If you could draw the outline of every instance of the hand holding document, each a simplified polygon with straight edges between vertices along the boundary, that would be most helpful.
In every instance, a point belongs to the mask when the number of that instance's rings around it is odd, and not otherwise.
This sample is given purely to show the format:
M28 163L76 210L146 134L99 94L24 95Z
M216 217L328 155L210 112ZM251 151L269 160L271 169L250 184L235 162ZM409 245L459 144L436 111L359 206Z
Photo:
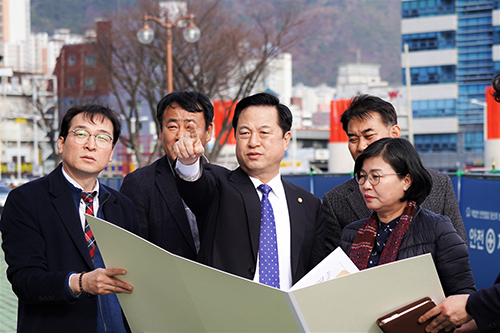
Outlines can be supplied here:
M334 251L287 292L241 278L174 255L125 230L97 218L86 215L88 221L107 267L121 267L129 272L121 278L135 287L132 294L118 294L121 305L133 332L341 332L381 332L376 323L377 318L428 295L437 302L443 302L444 296L432 259L429 254L387 264L358 272L354 265L341 249ZM389 288L373 288L378 285L389 285ZM336 277L345 271L351 274Z

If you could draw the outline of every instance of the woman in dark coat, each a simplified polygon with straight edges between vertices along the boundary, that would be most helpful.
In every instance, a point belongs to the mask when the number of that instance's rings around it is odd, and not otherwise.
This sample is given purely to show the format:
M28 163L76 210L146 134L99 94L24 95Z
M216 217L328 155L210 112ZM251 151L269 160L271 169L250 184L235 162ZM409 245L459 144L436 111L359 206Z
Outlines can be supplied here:
M448 217L436 214L419 206L429 193L432 183L429 173L423 166L417 152L408 140L398 138L384 138L373 143L356 159L354 172L367 207L373 211L372 215L368 218L351 223L342 231L341 246L360 270L395 261L428 253L432 255L445 295L468 294L476 290L470 266L467 247L457 233Z

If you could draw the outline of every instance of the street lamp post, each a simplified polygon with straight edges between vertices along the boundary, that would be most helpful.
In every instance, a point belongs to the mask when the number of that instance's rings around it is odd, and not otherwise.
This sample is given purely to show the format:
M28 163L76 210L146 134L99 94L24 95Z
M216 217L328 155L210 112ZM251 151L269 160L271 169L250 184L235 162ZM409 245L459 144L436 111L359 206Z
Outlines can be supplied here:
M164 22L159 18L145 14L143 18L144 25L137 33L137 37L140 43L145 44L150 44L154 39L154 31L148 26L147 21L154 21L167 30L167 34L166 37L167 41L166 45L167 57L167 92L170 93L173 91L173 80L172 57L172 28L176 27L179 22L183 20L189 20L189 22L183 33L184 39L190 43L194 43L198 41L200 37L200 29L195 24L193 20L197 17L193 14L185 15L178 18L173 22L171 22L168 16L168 10L166 13Z

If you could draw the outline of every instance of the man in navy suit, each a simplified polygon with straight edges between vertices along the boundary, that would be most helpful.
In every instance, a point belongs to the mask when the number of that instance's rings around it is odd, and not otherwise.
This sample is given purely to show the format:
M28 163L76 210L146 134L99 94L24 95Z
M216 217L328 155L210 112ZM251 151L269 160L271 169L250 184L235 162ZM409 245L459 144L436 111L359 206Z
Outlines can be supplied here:
M165 152L164 156L152 164L141 168L126 176L119 191L129 197L134 203L139 216L140 226L140 236L170 252L195 261L199 247L199 236L195 216L184 203L177 190L172 165L176 157L173 151L173 144L188 132L188 124L192 123L196 125L199 138L203 146L211 139L214 111L211 101L204 95L198 92L172 92L160 100L157 107L157 119L161 127L159 135Z
M8 266L7 276L18 299L18 332L124 332L129 329L115 293L132 293L132 286L120 280L119 276L127 274L123 268L105 268L102 257L85 220L84 213L92 213L132 232L137 232L138 220L133 204L128 198L118 192L99 183L97 177L112 159L114 148L120 134L121 126L117 114L108 108L98 105L70 108L62 120L60 134L57 144L59 152L62 156L62 163L49 175L20 186L10 192L0 220L0 229L3 240L2 245Z
M196 130L196 124L190 124L190 133L174 144L174 151L178 158L176 163L177 185L181 196L197 217L201 237L200 262L236 275L285 290L295 283L325 257L323 220L320 200L309 192L282 178L280 174L280 163L290 142L292 118L290 110L271 94L261 93L242 99L236 106L233 120L236 142L236 155L240 167L233 171L216 165L199 163L204 149ZM271 236L272 252L260 243ZM269 258L277 261L273 269L266 265ZM273 284L264 281L270 273L273 277ZM264 222L272 221L272 227L263 227Z

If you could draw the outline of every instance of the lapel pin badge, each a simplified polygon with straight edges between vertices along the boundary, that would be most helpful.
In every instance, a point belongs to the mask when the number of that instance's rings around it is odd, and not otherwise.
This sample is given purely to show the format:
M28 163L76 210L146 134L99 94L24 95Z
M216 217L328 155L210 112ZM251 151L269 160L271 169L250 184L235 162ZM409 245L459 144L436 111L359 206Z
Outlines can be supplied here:
M302 203L303 201L304 200L300 197L297 199L298 203Z

